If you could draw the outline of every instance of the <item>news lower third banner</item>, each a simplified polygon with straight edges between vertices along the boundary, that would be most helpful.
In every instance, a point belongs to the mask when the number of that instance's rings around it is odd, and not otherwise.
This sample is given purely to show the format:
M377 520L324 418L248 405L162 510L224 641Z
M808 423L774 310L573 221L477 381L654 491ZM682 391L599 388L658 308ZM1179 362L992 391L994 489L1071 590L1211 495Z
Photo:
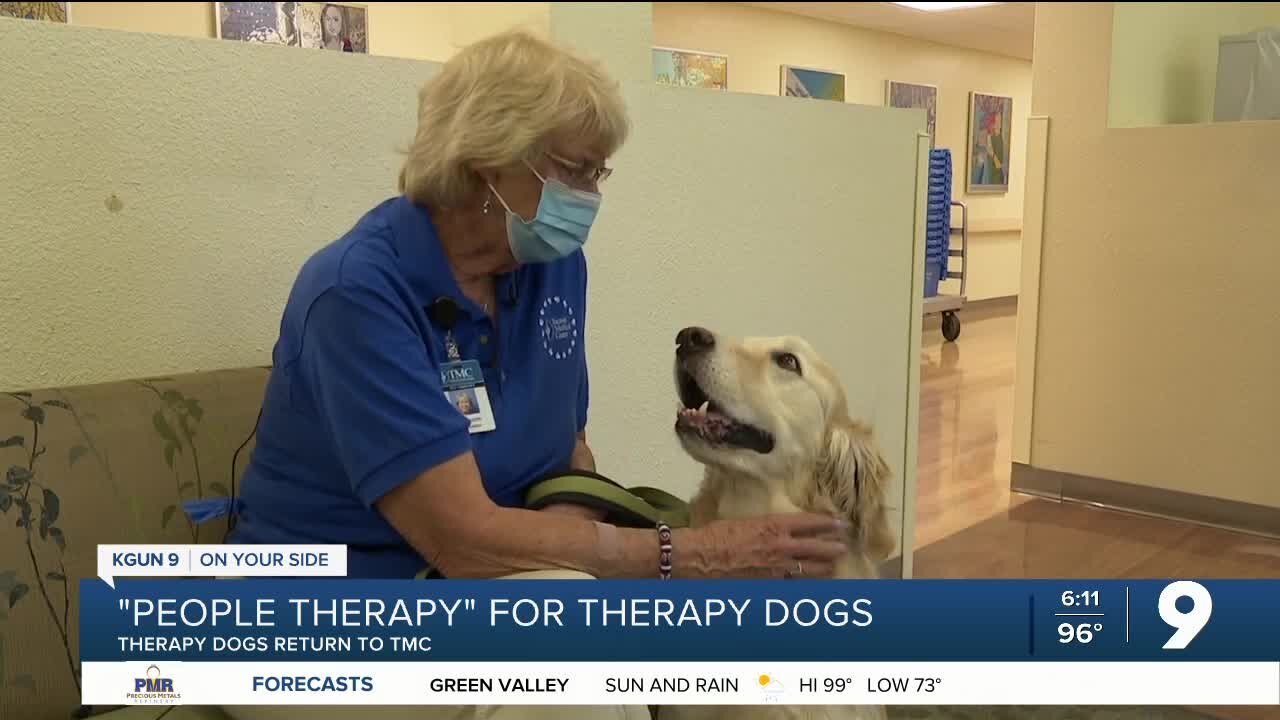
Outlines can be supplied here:
M177 547L156 550L160 578L125 579L147 572L121 555L99 578L81 580L79 621L84 703L92 705L192 704L369 705L933 704L1141 704L1145 705L1280 704L1280 580L994 580L752 581L350 580L333 571L346 557L319 564L311 550L279 550L271 576L219 581L198 570L195 552L244 552L235 546L192 546L189 558Z

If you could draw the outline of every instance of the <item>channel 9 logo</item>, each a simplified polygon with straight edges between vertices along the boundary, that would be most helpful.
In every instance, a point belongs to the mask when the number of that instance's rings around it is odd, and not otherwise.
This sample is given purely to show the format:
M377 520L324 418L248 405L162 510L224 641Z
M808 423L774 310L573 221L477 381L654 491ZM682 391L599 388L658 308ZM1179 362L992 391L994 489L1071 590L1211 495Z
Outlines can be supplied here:
M181 695L176 692L173 679L163 676L158 666L153 664L148 667L144 677L134 678L132 692L127 693L128 699L141 703L154 702L169 702L180 699Z

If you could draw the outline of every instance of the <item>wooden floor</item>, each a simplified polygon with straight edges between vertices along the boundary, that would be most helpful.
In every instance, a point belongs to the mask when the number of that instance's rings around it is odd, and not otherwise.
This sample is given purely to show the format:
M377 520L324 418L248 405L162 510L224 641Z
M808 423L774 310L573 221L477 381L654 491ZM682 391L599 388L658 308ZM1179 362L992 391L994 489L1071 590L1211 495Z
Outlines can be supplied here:
M1010 494L1009 487L1016 319L1012 303L993 307L961 311L962 335L955 343L944 343L932 317L926 325L923 345L916 534L913 576L924 578L1086 577L1105 578L1194 576L1210 578L1280 578L1280 541L1085 506Z
M1009 493L1016 318L1013 304L962 311L962 334L955 343L943 343L935 317L925 324L922 363L916 540L913 577L923 578L1131 578L1194 577L1213 578L1280 578L1280 542L1183 523ZM1276 720L1280 715L1275 706L1188 708L1221 720ZM1152 708L1152 717L1162 717L1160 709Z

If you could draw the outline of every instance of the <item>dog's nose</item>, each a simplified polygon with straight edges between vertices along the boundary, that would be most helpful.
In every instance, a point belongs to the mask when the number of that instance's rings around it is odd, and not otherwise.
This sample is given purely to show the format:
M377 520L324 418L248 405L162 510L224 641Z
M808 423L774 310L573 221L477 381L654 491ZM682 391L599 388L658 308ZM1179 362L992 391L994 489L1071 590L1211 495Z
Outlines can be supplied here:
M713 348L715 344L715 339L711 331L701 327L686 327L676 335L677 355L684 357L694 354L707 351Z

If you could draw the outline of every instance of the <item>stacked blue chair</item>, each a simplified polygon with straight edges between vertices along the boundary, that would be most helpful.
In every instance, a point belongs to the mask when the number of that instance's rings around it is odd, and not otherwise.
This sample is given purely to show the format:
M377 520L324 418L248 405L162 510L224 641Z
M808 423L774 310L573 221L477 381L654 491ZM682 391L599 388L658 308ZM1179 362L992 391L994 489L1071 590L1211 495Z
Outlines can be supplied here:
M933 149L930 156L926 218L925 297L936 296L939 283L947 272L950 235L952 167L951 154L948 149Z

